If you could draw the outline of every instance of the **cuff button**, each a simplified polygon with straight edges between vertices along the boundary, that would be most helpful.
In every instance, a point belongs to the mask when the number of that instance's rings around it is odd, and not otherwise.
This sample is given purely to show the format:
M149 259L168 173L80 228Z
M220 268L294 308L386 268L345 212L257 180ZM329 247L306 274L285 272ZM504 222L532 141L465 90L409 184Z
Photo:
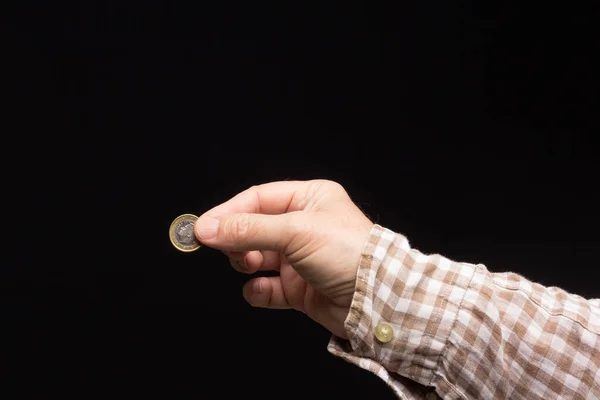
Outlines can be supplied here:
M378 341L382 343L386 343L392 340L392 339L394 335L393 328L388 324L384 323L380 323L376 326L375 331L375 336Z

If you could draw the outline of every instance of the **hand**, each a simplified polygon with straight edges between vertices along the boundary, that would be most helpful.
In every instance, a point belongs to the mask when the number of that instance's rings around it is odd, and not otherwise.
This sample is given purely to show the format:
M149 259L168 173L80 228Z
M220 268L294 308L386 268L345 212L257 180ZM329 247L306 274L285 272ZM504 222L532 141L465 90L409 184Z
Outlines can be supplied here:
M260 271L272 270L279 271L279 277L261 277L250 280L243 288L244 297L252 306L279 309L293 309L301 311L339 337L347 338L344 327L355 289L356 274L362 251L373 224L352 201L342 186L335 182L324 180L305 181L282 181L252 187L200 216L195 226L195 234L204 245L223 251L230 259L232 266L238 271L250 274Z

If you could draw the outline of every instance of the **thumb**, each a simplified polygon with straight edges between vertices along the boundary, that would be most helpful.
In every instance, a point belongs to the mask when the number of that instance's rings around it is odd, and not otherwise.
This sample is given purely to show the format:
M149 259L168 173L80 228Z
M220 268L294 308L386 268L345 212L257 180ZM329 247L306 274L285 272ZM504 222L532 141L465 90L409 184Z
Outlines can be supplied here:
M224 251L236 251L269 250L283 252L289 245L295 235L292 213L272 215L245 213L238 213L213 217L205 214L199 217L195 224L195 234L200 242L207 246Z

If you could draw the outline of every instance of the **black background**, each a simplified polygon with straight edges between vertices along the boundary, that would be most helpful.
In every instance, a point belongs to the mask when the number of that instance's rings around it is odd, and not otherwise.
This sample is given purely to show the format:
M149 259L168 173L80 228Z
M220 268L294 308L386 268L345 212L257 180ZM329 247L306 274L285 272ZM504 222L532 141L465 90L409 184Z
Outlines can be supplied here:
M367 3L293 4L226 3L219 7L198 2L142 2L20 3L3 14L4 54L4 147L7 230L11 240L1 277L8 383L21 382L20 391L36 388L88 396L99 393L130 397L153 394L171 398L242 395L246 398L394 398L391 392L375 377L326 353L329 334L311 321L293 312L252 309L240 296L245 277L234 272L221 254L208 248L186 255L174 250L166 237L170 221L180 213L200 213L254 184L278 180L324 178L339 181L373 221L408 236L413 247L463 261L485 264L492 271L514 271L547 286L558 286L586 297L598 297L598 197L597 114L598 76L595 10L562 5L493 5L489 2L403 1L391 9Z

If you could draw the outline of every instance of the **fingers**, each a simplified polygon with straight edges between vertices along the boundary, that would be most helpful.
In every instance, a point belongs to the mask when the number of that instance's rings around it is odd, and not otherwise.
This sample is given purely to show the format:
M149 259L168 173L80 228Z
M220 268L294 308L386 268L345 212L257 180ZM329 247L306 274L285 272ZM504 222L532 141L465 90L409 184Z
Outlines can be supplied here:
M253 187L241 193L224 203L206 212L196 221L194 232L199 241L205 245L221 250L234 251L267 250L283 252L298 233L294 228L303 225L298 223L294 225L290 222L302 222L302 218L290 216L301 211L323 206L318 198L328 197L330 201L334 198L340 199L346 195L341 185L331 181L323 180L312 180L310 181L285 181L269 183Z
M280 214L293 211L299 211L311 206L316 197L325 192L331 195L347 197L344 189L339 183L332 181L320 179L305 181L284 181L272 182L260 185L254 186L238 194L229 200L215 207L203 214L208 216L215 217L227 214L248 213L271 214Z
M243 296L250 305L257 307L275 309L287 309L291 308L284 294L282 283L280 277L261 277L259 278L253 279L246 283L243 288Z
M262 259L260 264L256 270L265 271L279 271L281 264L281 257L280 253L272 251L263 251L258 253ZM249 269L253 269L255 265L259 264L250 264Z
M280 254L276 252L268 251L232 252L223 251L224 253L229 259L232 266L236 271L249 274L252 274L258 271L278 271L281 263L280 258Z
M310 184L305 181L278 181L252 187L240 193L224 203L221 204L206 212L204 215L215 217L226 214L249 213L272 214L281 214L286 212L300 210L302 205L301 200L304 198Z
M195 225L195 234L202 243L217 250L239 252L257 250L269 250L279 252L284 252L288 246L294 239L302 225L297 213L290 213L278 215L272 215L241 213L242 214L224 215L214 219L208 217L200 218Z
M230 264L236 271L243 273L247 273L247 267L244 261L244 257L245 257L247 253L245 252L224 252L225 255L228 256Z

